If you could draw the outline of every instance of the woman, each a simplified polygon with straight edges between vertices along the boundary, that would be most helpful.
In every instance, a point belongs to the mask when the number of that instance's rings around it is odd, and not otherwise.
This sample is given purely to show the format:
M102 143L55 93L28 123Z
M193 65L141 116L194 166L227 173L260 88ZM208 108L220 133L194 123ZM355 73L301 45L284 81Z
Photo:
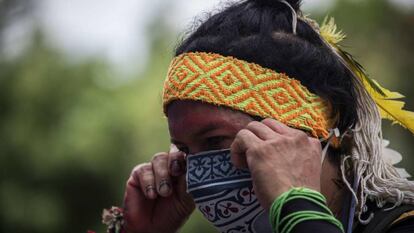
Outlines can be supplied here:
M223 232L268 232L251 225L265 212L273 232L414 232L414 218L410 217L414 200L414 183L403 177L383 158L379 111L377 106L391 93L366 78L357 64L336 45L341 40L341 34L336 34L332 23L320 29L316 23L300 14L300 0L248 0L236 3L211 16L177 47L165 84L163 98L171 139L171 151L156 153L150 162L135 166L127 183L125 194L123 231L134 233L158 233L177 232L189 217L197 205L207 218ZM229 153L233 165L242 171L249 170L254 199L260 204L260 214L247 218L243 217L246 221L233 220L242 228L230 228L228 223L221 225L209 218L206 205L194 196L195 191L187 193L190 177L186 178L186 155L188 160L194 155L210 156ZM414 118L410 113L397 109L396 120L403 119L400 123L410 128ZM226 214L235 215L240 209L231 209L229 204ZM214 198L207 203L214 203ZM229 148L228 152L221 150Z

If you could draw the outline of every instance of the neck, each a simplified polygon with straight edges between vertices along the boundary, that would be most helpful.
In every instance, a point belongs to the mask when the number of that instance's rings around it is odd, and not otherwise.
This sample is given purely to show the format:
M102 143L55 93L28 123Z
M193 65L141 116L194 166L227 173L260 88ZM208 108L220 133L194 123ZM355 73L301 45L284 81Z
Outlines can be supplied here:
M346 186L342 180L341 171L340 173L339 165L335 163L329 159L329 154L323 163L322 168L323 173L321 177L321 190L322 194L326 197L328 206L333 213L337 219L342 219L342 211L344 207L344 201L346 200L347 190Z

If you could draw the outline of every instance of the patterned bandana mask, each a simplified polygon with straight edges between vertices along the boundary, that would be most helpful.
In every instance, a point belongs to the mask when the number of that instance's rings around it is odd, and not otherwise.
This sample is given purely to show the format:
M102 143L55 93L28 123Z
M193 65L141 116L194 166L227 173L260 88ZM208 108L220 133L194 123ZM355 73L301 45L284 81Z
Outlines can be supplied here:
M246 170L242 170L235 168L231 162L229 149L223 150L209 151L187 156L187 192L192 195L197 207L203 214L206 219L210 222L222 233L236 233L240 232L257 233L273 233L270 224L268 214L260 205L252 187L251 174Z

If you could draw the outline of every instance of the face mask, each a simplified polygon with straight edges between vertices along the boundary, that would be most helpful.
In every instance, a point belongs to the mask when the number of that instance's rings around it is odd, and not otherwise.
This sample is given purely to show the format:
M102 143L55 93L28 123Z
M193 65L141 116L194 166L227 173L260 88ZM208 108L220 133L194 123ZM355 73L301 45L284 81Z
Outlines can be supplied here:
M209 151L187 156L187 191L193 198L199 211L201 211L206 219L210 222L222 233L237 233L242 232L251 233L273 233L270 224L268 214L260 205L254 193L252 185L251 176L248 170L244 170L236 169L231 162L230 149L225 150Z

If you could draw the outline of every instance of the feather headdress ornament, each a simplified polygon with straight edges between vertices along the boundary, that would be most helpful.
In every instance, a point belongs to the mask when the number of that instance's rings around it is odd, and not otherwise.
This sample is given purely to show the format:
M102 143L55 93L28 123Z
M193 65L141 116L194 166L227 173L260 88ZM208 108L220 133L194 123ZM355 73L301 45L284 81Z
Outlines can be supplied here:
M405 97L397 92L390 91L379 84L376 80L369 78L364 69L353 57L353 56L344 50L342 48L339 43L347 37L342 31L338 30L333 18L326 17L319 29L321 35L325 40L346 63L348 67L359 79L375 102L383 119L391 120L395 124L399 124L414 133L414 113L403 109L405 103L401 99Z
M320 35L323 40L338 57L343 64L353 75L354 80L357 81L355 88L357 97L357 121L351 130L353 135L352 140L354 145L350 155L343 155L341 161L341 169L344 180L354 197L351 201L358 206L357 217L362 224L366 224L374 217L372 212L367 219L363 219L363 214L366 207L366 203L368 198L376 201L378 207L382 207L388 202L394 203L394 207L404 203L414 203L414 183L408 180L409 175L404 169L394 167L402 158L399 153L387 147L389 143L382 140L381 123L381 118L390 120L395 124L399 124L414 133L414 113L403 109L405 103L401 100L404 96L397 92L390 91L379 84L376 80L369 78L363 67L354 59L352 55L345 51L339 43L347 37L342 31L338 30L333 18L326 17L321 26L309 23L311 19L304 17L304 20L310 24ZM352 187L346 178L345 170L345 164L348 159L352 160L351 165L353 169L354 178ZM351 207L349 216L353 216L355 209ZM350 226L352 226L352 217L350 217Z

